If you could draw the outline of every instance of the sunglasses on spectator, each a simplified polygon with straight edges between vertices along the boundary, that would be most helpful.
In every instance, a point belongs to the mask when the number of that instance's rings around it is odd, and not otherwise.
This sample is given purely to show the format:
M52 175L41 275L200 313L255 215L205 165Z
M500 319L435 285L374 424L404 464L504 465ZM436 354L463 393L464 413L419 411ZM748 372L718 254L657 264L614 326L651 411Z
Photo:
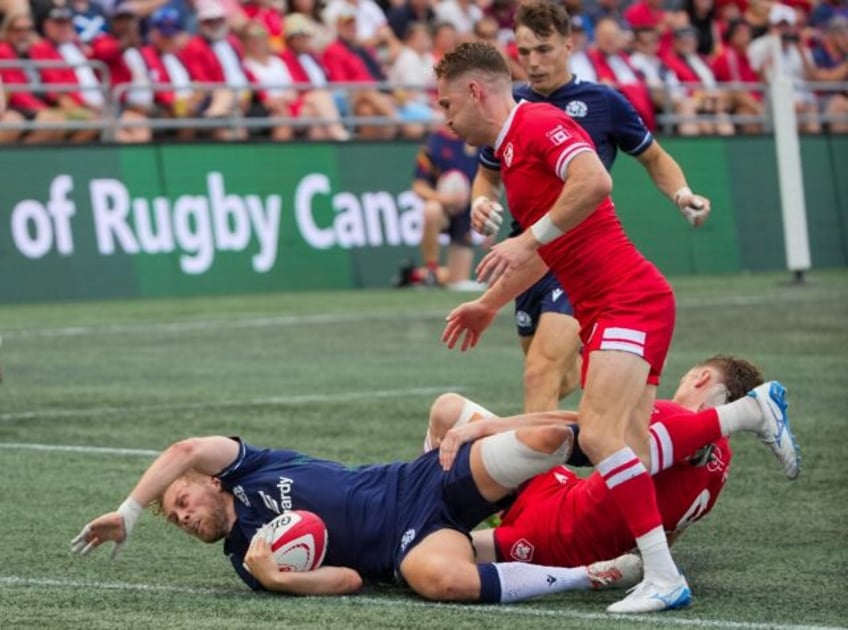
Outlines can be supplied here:
M19 26L13 26L8 29L11 32L17 32L21 33L30 32L34 31L34 26L31 24L27 25Z
M477 34L480 39L491 40L496 39L498 35L497 31L482 31Z

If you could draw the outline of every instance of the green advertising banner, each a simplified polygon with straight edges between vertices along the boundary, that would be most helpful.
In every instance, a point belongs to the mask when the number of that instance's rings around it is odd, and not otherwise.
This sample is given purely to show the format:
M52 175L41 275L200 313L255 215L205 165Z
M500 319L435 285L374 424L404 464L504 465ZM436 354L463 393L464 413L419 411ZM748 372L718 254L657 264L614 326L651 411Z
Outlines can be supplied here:
M401 259L416 258L421 232L421 202L410 188L417 143L308 144L192 144L42 148L11 147L0 149L0 302L14 302L143 296L167 296L388 286ZM783 237L773 140L767 137L664 139L663 146L681 163L693 188L711 197L714 209L709 223L697 231L689 227L670 202L659 193L638 161L622 156L615 165L613 198L624 226L639 248L667 274L713 273L784 268ZM848 137L802 138L802 155L813 266L844 266L848 257L848 184L843 174L848 164Z

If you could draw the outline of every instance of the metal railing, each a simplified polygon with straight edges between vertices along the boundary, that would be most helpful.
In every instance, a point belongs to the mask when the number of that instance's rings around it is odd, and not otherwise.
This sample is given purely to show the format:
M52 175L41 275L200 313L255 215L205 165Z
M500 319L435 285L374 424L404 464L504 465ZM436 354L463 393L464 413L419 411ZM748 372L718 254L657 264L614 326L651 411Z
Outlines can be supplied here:
M239 105L241 94L275 90L303 92L325 90L331 93L341 92L348 98L357 91L374 90L385 92L405 91L419 93L427 90L417 86L385 82L379 83L328 83L324 85L309 83L280 84L276 83L263 83L235 86L225 84L192 82L184 85L175 85L168 83L122 84L108 90L109 72L107 65L95 60L74 65L59 61L16 61L0 60L0 68L74 68L78 65L87 65L97 72L100 82L98 86L83 87L77 84L6 83L1 87L5 93L30 92L40 97L47 93L70 93L96 89L104 95L104 106L95 120L70 120L59 122L28 121L0 123L0 130L24 131L64 129L70 131L93 129L100 130L100 140L106 142L114 141L120 129L141 127L156 130L173 130L184 129L207 130L225 127L248 130L288 126L296 130L339 123L350 129L362 126L396 126L404 123L403 119L380 116L357 116L349 112L342 113L339 119L310 117L268 116L256 117L247 115ZM224 116L152 117L127 120L121 118L122 108L128 94L138 91L174 92L188 90L195 94L209 95L220 90L231 91L233 108ZM761 83L717 83L713 88L697 83L682 83L665 89L664 106L657 116L657 127L667 134L673 134L681 122L715 123L720 120L717 114L700 113L693 117L680 116L674 112L674 93L684 90L704 91L711 90L728 94L739 90L762 95L763 113L758 115L729 114L720 118L737 126L748 124L759 124L765 134L772 131L772 119L768 104L768 85ZM807 83L806 88L816 94L848 93L848 82L834 83ZM828 116L819 111L818 118L821 122L848 122L848 116Z

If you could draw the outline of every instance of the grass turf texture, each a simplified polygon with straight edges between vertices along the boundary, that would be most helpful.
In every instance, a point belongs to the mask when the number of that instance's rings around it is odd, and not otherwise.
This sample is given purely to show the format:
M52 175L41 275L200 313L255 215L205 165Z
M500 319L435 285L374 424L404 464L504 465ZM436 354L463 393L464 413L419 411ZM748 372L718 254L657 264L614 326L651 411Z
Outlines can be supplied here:
M602 613L619 593L566 594L505 607L432 605L397 587L372 587L355 597L326 599L253 595L242 586L217 545L204 545L146 514L120 558L112 563L103 549L83 560L70 557L67 543L87 520L118 505L152 458L144 455L32 450L11 444L80 445L159 450L178 438L198 434L237 434L257 444L293 448L352 464L412 458L419 453L429 404L438 392L454 388L504 414L521 409L521 361L510 315L505 311L473 352L449 352L438 342L445 313L466 296L449 292L381 291L3 307L0 314L5 382L0 388L0 474L3 478L0 520L5 556L0 573L0 627L159 628L315 627L360 628L492 628L510 624L539 628L720 627L759 628L801 625L838 626L848 622L845 542L848 499L843 453L846 428L848 272L815 272L807 286L788 286L786 274L673 279L680 305L676 333L660 394L670 396L678 378L693 362L717 352L731 352L757 361L771 378L780 378L789 388L790 412L804 455L800 480L785 482L770 454L747 435L737 436L729 483L712 514L685 534L674 554L696 593L690 610L634 619L614 619Z

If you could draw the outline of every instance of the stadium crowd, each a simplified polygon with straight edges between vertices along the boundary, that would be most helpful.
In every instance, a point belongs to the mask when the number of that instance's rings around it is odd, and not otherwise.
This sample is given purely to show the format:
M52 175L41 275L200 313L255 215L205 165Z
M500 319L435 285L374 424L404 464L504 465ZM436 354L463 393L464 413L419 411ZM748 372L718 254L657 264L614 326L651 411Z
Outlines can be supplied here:
M508 59L515 81L526 79L513 38L512 19L519 0L328 0L215 0L0 0L0 143L85 142L101 139L106 119L118 120L112 139L119 142L146 142L155 136L233 140L262 136L281 141L297 138L324 140L421 138L438 127L441 116L435 101L433 64L460 42L475 39L494 43ZM765 105L763 87L779 64L792 77L800 131L848 133L848 92L815 84L848 82L848 2L841 0L663 0L562 0L572 17L573 37L572 72L581 79L611 84L629 99L650 128L658 126L661 113L674 113L672 131L681 135L760 133Z

